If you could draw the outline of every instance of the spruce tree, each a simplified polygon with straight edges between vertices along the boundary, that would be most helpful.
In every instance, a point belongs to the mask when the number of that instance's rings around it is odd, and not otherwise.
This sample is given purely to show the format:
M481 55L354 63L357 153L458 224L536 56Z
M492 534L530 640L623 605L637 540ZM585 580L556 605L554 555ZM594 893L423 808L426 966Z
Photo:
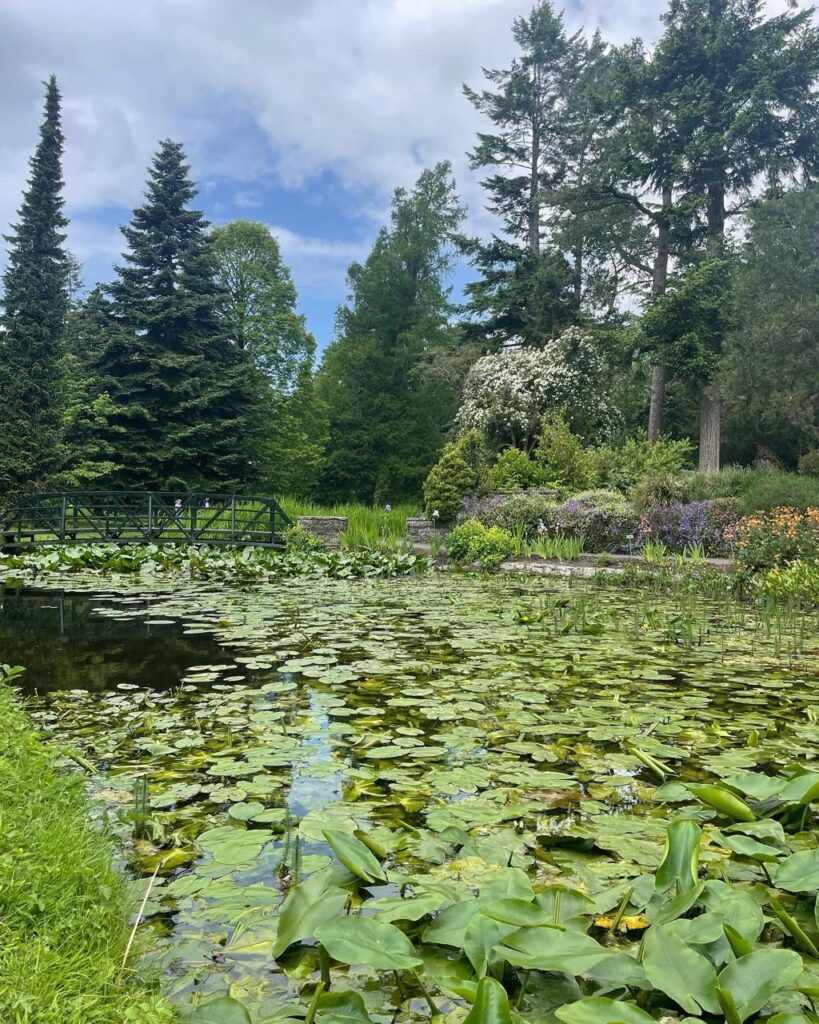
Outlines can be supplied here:
M0 500L22 491L45 487L61 460L63 388L62 371L62 343L68 307L68 261L64 245L66 222L63 212L61 157L63 150L59 92L54 75L46 85L45 114L36 151L30 161L30 177L18 214L18 221L5 238L8 243L8 264L3 276L4 294L0 338Z
M213 247L202 212L188 208L196 194L180 143L164 140L150 166L145 203L134 211L131 223L121 229L129 246L109 291L113 306L108 335L95 364L103 387L115 405L106 426L114 446L112 456L117 467L108 477L109 486L168 490L231 489L254 481L254 454L263 407L261 383L249 355L227 340L219 324L218 309L220 298Z

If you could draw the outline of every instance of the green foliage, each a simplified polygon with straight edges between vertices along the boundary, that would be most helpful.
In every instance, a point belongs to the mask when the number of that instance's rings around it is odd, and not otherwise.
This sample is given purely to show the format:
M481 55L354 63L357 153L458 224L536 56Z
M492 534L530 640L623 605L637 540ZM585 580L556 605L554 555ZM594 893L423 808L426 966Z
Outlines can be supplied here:
M389 577L424 572L431 566L429 560L407 552L363 549L354 551L282 551L262 548L212 548L167 544L123 547L115 543L82 546L40 546L34 552L0 555L0 568L32 577L53 572L91 572L103 575L112 573L150 576L167 572L178 573L188 578L241 581L245 582L304 577L348 579L362 577Z
M758 511L766 511L782 506L797 508L802 510L819 505L819 486L813 477L779 471L769 466L749 468L730 466L715 474L692 474L688 479L689 490L694 500L722 497L736 497L743 513L748 514Z
M793 561L816 562L819 558L819 507L810 508L805 511L794 508L778 507L770 511L750 513L738 522L733 532L738 558L742 563L752 568L761 568L786 564Z
M494 501L484 503L477 509L470 510L484 525L500 527L513 534L520 532L524 538L530 540L538 536L539 524L548 518L550 510L554 508L555 500L541 495L523 493L510 495L498 503Z
M455 348L459 336L451 323L451 308L444 280L453 267L449 246L463 217L448 164L444 163L422 173L412 191L398 188L393 197L390 226L381 230L365 263L350 266L351 302L337 313L336 340L327 348L319 375L319 395L330 419L326 456L317 491L323 501L354 500L379 503L409 500L418 496L456 409L457 390L442 385L439 377L429 384L423 370L433 352Z
M725 439L734 458L752 460L760 444L774 451L789 465L793 465L795 453L819 442L819 410L814 383L819 377L819 238L815 229L819 218L819 189L811 187L758 202L750 212L750 224L736 283L738 324L727 340L722 382L726 406Z
M803 475L812 477L819 478L819 448L815 448L805 454L799 459L798 468L799 473Z
M322 539L298 523L295 523L284 531L284 539L288 553L308 553L326 550L326 544Z
M718 367L723 338L735 323L732 303L731 278L733 263L727 259L707 257L685 269L682 275L671 283L666 293L654 299L643 316L643 328L658 359L670 367L697 388L712 381Z
M472 430L462 434L453 442L446 445L440 458L428 475L423 486L425 506L428 515L433 516L437 511L439 522L446 523L454 521L461 509L464 497L481 493L485 490L485 481L488 468L488 458L484 439L478 431Z
M115 407L103 431L116 468L104 481L110 487L195 490L210 486L230 487L254 481L258 472L254 460L266 410L263 383L248 354L226 340L221 331L216 307L220 294L215 282L216 267L212 240L206 232L207 224L201 213L188 207L196 193L188 174L181 145L165 139L150 168L145 205L135 210L131 224L122 229L129 247L110 290L113 301L111 321L93 364L101 391L106 391Z
M460 564L478 562L483 569L494 568L517 553L518 545L510 532L499 527L487 527L475 520L468 520L457 526L448 534L446 543L448 554L451 560Z
M62 453L63 415L63 337L68 309L68 258L64 246L66 222L63 212L61 97L53 75L46 85L45 111L38 144L29 164L30 174L16 222L7 236L8 258L3 277L4 291L2 319L0 323L0 493L12 494L41 487L59 467Z
M583 552L585 544L585 537L567 537L557 536L553 537L543 536L529 546L529 553L535 554L545 559L561 561L576 561Z
M240 219L212 229L217 295L216 316L221 331L230 343L250 358L261 376L262 419L255 457L260 486L269 491L307 495L315 489L322 463L326 431L326 415L317 396L313 380L314 338L306 329L305 318L296 311L297 295L289 269L282 260L279 244L265 224Z
M664 437L653 443L643 438L628 438L621 447L604 446L594 450L591 459L598 483L625 492L629 491L644 478L662 474L679 475L688 465L692 448L689 440L674 440Z
M589 451L584 448L579 437L572 432L562 413L555 412L545 416L535 456L546 477L557 486L570 492L584 489L594 484L594 473Z
M689 499L689 491L688 484L685 478L667 471L653 471L645 476L634 485L629 496L632 503L637 510L643 512L657 506L665 506L677 503L686 503Z
M819 605L819 561L809 562L795 561L783 567L776 567L763 571L753 577L753 586L760 593L778 600L808 605Z
M145 972L136 970L136 950L120 981L120 970L129 936L132 905L124 876L113 865L113 842L108 832L88 823L89 805L81 776L56 771L51 754L43 747L22 710L13 702L5 683L17 673L8 666L0 666L0 848L0 871L4 880L0 892L0 1018L13 1024L171 1024L176 1018L168 1006L140 980Z
M290 393L297 385L304 365L311 366L316 343L306 328L304 318L296 312L297 293L289 270L282 260L279 244L266 225L257 221L237 220L215 228L212 232L216 283L218 287L217 317L227 338L240 349L248 353L279 395Z
M549 482L548 474L523 452L516 448L511 448L501 453L488 475L486 483L487 489L491 491L507 491L522 490L542 486Z

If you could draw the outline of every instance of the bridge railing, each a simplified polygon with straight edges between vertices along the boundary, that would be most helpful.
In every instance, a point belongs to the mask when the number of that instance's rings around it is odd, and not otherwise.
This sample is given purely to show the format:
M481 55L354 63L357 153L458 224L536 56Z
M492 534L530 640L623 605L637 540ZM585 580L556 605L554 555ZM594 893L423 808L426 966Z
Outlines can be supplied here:
M4 518L1 528L4 543L90 543L102 541L125 543L172 543L283 546L283 531L291 523L278 502L268 497L198 493L115 491L87 491L79 492L23 494Z

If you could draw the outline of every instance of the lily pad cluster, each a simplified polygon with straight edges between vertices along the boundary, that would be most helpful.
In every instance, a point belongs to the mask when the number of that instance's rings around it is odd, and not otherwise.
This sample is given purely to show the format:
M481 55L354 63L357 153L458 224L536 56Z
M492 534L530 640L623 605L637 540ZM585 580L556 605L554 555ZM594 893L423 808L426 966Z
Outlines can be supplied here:
M104 678L104 661L86 689L58 690L59 679L41 679L30 710L63 747L98 771L90 781L106 818L121 837L140 900L154 871L144 922L151 964L178 1005L204 1011L212 999L231 999L255 1022L304 1018L312 1003L315 1020L423 1021L431 1016L430 998L446 1019L553 1021L555 1008L587 998L610 998L643 1012L699 1016L664 990L660 1003L644 1000L643 962L628 944L654 924L652 899L676 899L674 886L658 890L653 878L668 875L667 814L681 811L700 831L696 884L706 886L679 918L700 918L734 886L749 888L766 919L752 942L767 948L775 914L755 885L769 886L766 864L747 852L775 837L740 830L696 790L749 775L794 780L793 764L810 764L819 738L813 694L819 668L816 620L806 613L770 617L757 607L569 583L428 575L392 580L288 579L241 588L206 580L142 578L135 584L72 574L71 588L87 592L97 615L141 628L147 620L167 624L144 642L162 644L163 629L219 641L219 658L191 664L175 689L155 689L150 678ZM575 974L544 965L540 930L565 918L584 921L567 927L579 947L603 958ZM396 930L406 939L388 967L349 957L350 920L378 926L368 948ZM806 824L787 817L777 861L811 850ZM641 981L630 983L605 950L615 945ZM669 933L702 954L686 927L675 925ZM551 995L524 978L527 971L548 976ZM727 790L748 805L775 797ZM793 889L778 902L798 922ZM311 919L314 901L334 913ZM790 931L781 952L797 955ZM731 963L709 959L718 977Z

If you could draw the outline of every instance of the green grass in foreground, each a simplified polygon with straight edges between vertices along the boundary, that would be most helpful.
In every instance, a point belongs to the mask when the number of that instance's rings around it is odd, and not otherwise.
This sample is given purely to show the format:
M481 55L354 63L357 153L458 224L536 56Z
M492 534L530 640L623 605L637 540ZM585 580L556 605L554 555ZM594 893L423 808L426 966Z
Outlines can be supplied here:
M50 755L3 684L5 673L0 666L0 1021L7 1024L165 1024L176 1018L161 998L138 984L128 970L120 980L120 969L130 932L130 903L124 878L113 866L111 837L88 823L88 803L80 776L58 774Z

